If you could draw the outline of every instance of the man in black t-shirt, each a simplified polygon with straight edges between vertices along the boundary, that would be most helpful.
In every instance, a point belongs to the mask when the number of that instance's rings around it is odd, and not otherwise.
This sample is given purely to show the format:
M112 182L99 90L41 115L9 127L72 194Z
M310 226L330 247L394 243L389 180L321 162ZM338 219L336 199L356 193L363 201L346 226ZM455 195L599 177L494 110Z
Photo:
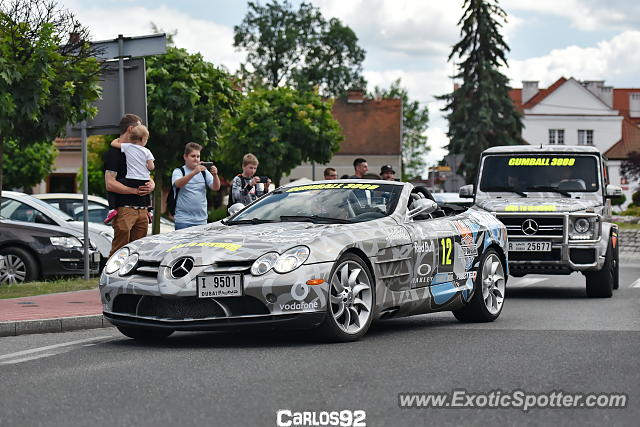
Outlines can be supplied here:
M137 188L127 187L115 178L126 176L126 159L124 154L118 149L110 146L103 159L104 163L105 183L107 191L115 195L118 214L112 222L114 234L110 256L128 243L146 236L149 220L147 206L144 196L153 192L155 185L151 179L144 185ZM130 130L141 123L141 118L133 114L127 114L120 120L120 142L128 141Z

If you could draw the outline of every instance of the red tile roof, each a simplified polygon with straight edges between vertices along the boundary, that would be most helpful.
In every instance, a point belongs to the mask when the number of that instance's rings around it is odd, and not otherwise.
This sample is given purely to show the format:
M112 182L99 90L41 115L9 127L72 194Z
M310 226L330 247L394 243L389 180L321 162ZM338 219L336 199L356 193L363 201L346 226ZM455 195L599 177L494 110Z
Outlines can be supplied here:
M522 102L522 89L513 89L509 91L509 95L513 101L516 107L520 111L532 108L541 101L563 84L568 80L562 76L547 89L539 89L539 91L524 104Z
M625 117L622 122L622 138L604 153L609 159L624 159L628 158L628 154L633 151L640 152L640 128L630 120Z
M335 100L332 111L334 117L341 125L345 139L342 143L338 154L360 155L400 155L401 148L402 103L400 99L371 99L363 98L361 102L348 102L344 99Z
M633 89L631 88L623 88L619 89L613 89L613 108L619 111L620 115L624 116L636 125L640 124L640 117L633 117L633 118L629 116L629 102L630 94L635 93L640 94L640 88Z

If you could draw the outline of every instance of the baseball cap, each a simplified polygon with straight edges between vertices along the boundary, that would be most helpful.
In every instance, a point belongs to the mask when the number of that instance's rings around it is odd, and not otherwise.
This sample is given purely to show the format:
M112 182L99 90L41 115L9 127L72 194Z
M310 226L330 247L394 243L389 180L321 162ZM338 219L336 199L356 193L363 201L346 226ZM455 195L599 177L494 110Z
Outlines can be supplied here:
M380 175L381 174L382 174L389 171L394 174L396 173L393 169L391 165L385 165L381 167Z

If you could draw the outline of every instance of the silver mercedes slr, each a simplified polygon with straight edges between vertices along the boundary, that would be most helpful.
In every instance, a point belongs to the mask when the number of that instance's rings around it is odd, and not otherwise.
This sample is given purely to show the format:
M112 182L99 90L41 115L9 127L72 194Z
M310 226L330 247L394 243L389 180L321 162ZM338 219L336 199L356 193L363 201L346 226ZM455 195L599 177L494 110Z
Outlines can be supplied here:
M503 307L507 277L507 234L504 225L488 212L473 208L460 213L442 211L425 188L399 182L368 180L335 180L282 186L222 221L169 233L147 237L131 243L116 252L108 261L100 279L100 289L105 317L126 336L142 340L165 338L175 331L226 330L286 327L291 328L313 328L331 341L353 341L363 336L374 320L451 310L460 321L492 322L499 316Z

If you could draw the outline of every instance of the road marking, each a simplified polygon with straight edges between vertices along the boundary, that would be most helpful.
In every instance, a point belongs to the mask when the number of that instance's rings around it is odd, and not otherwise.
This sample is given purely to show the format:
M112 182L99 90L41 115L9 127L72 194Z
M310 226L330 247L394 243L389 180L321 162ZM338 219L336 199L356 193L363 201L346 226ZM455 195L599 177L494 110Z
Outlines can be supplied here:
M1 365L15 364L23 362L51 356L55 355L55 353L45 353L43 354L27 357L11 360L0 362Z
M110 336L105 336L90 338L79 340L63 343L31 349L3 355L0 355L0 360L13 358L41 352L53 349L70 346L78 344L96 341L108 339L113 337L115 335L108 335Z
M522 278L524 279L520 279L513 284L517 285L519 287L523 287L533 285L533 284L548 280L548 278Z
M634 281L630 286L630 288L640 288L640 279L638 279Z

